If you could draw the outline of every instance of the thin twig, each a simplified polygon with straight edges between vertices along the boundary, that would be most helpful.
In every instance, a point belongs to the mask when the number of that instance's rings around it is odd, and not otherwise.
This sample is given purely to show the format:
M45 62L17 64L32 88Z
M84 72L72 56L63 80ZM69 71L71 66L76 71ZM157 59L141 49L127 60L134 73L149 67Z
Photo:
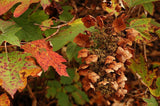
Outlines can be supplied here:
M7 61L8 63L8 55L7 46L7 42L5 40L4 44L5 46L5 50Z
M143 43L144 55L145 60L147 63L147 59L146 50L146 44Z
M57 32L55 32L51 35L44 39L44 40L48 40L49 39L58 33L60 28L59 28L55 31Z
M27 83L27 88L29 93L32 100L32 106L37 106L37 101L35 96L33 92L32 91L32 90L28 84Z

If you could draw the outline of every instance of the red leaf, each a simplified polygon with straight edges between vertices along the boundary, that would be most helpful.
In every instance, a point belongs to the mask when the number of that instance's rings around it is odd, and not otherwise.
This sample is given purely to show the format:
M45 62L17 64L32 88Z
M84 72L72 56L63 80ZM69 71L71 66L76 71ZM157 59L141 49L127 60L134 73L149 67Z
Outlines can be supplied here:
M62 62L66 62L66 61L62 56L57 53L53 51L51 47L50 48L47 41L46 43L46 41L42 39L40 40L33 41L31 42L21 46L25 51L26 52L31 53L33 57L35 57L40 66L45 70L43 71L47 71L49 66L53 66L58 74L61 76L63 75L64 76L69 76L67 72L66 71L66 67L63 63L62 65Z

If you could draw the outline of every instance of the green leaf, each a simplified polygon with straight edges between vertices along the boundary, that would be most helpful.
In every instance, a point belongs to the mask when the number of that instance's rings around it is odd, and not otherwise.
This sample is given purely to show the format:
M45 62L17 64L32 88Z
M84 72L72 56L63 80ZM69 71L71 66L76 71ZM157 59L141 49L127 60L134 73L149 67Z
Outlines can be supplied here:
M17 33L15 32L18 32L21 28L16 25L15 24L15 23L10 21L6 21L0 20L0 29L2 32L2 34L0 34L0 44L1 44L5 41L6 41L11 44L14 45L20 46L20 42L18 38L15 34Z
M140 36L137 36L137 39L144 40L149 40L151 37L150 32L153 32L153 30L150 23L151 23L152 19L150 18L145 18L141 19L135 19L130 22L130 27L135 29L136 30L140 33Z
M154 11L154 4L152 3L146 3L142 4L144 8L149 14L153 15Z
M63 76L62 75L60 79L62 80L60 80L61 84L66 84L64 85L69 84L71 84L73 81L73 79L75 75L75 71L72 69L67 69L67 73L68 73L70 77Z
M39 26L34 25L34 23L42 24L41 23L41 21L45 20L49 17L43 12L43 10L40 11L40 10L34 13L30 16L30 13L33 11L30 9L28 9L23 15L17 18L13 18L14 22L22 29L20 30L16 33L16 35L20 40L31 41L41 39L43 38L42 33L39 27Z
M158 103L155 98L151 95L152 96L148 99L144 98L143 99L147 104L147 106L158 106Z
M74 58L76 56L77 56L79 50L82 49L81 47L77 46L77 44L73 42L71 42L67 45L67 49L66 53L69 61L71 61L73 57Z
M129 67L133 72L139 74L141 76L142 80L146 85L149 89L152 95L159 97L160 95L160 77L156 75L157 71L156 73L157 70L156 69L152 71L148 70L147 67L147 66L142 55L140 55L139 59L135 60L137 61L131 60L131 65ZM154 81L156 82L154 85Z
M51 41L52 44L54 48L52 49L55 51L59 50L61 48L66 44L70 42L73 42L73 40L79 33L83 33L86 29L87 30L92 32L97 30L93 27L87 28L84 26L82 21L80 20L82 19L78 19L76 20L72 23L71 24L69 28L62 30L55 36L52 38L48 40Z
M146 3L150 3L154 1L159 1L157 0L124 0L124 1L127 5L127 6L131 8L131 7L142 4Z
M160 30L159 28L156 32L156 33L159 37L160 39Z
M69 101L68 95L63 92L58 92L57 96L56 97L58 100L58 105L61 106L71 106L71 103Z
M61 15L59 15L60 20L66 21L70 21L73 17L73 15L68 11L72 9L72 7L70 6L64 6L62 7L64 11L63 12Z
M19 72L20 71L24 69L32 69L36 67L32 62L29 62L25 60L25 57L31 54L25 53L25 54L21 52L12 52L7 54L9 56L5 56L7 55L5 54L6 53L0 54L0 70L1 76L0 74L0 79L2 79L3 83L2 82L2 86L13 98L13 96L19 88L20 89L21 89L25 87L25 86L22 80L20 79Z
M70 93L76 91L78 89L73 85L68 85L64 87L65 90Z
M61 84L57 81L55 80L51 80L53 81L48 81L47 85L49 88L48 87L46 97L48 98L52 97L50 98L54 98L56 96L58 89L62 88L61 87Z
M56 90L58 90L54 87L51 87L47 89L47 92L46 97L48 98L52 97L50 98L54 98L56 95Z
M78 105L83 105L87 102L89 102L89 100L86 94L82 91L78 90L78 91L72 93L72 95L75 101Z

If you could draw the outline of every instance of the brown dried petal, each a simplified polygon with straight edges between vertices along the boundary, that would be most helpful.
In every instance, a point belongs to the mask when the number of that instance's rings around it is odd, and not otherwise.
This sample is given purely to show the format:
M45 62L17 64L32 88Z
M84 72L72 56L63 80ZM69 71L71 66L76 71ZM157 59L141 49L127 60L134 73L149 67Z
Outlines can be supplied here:
M106 73L110 73L115 71L111 69L105 69Z
M127 92L127 90L125 89L118 89L118 92L117 90L116 94L119 98L120 96L124 97Z
M100 17L102 16L98 16L96 17L98 26L101 28L104 26L103 20L104 19Z
M114 61L107 67L110 68L111 68L115 70L116 71L120 68L124 66L124 64L120 62L118 63Z
M92 88L93 89L95 89L93 85L86 76L85 78L82 79L82 84L85 91L87 91Z
M125 82L121 82L120 84L119 82L119 87L122 88L126 87L125 86Z
M89 52L89 50L87 49L83 49L79 51L78 54L78 58L82 57L83 58L88 56Z
M113 21L112 27L114 28L115 32L119 33L119 32L123 31L126 27L126 25L124 21L124 15L122 13L122 15Z
M98 58L98 56L96 55L90 55L85 59L86 63L86 64L90 64L92 62L97 62Z
M89 15L81 19L85 26L88 28L95 25L96 24L96 20L93 16Z
M88 79L90 79L92 83L98 82L96 81L101 77L99 75L94 72L90 72L92 73L88 73Z
M91 43L93 43L89 40L89 36L91 35L86 35L81 33L75 37L73 41L79 46L82 47L90 47Z
M106 81L102 81L98 83L98 85L102 85L100 84L105 85L109 83L110 82Z
M115 61L115 57L111 56L107 56L106 59L105 64L108 64L113 62L114 59Z
M87 64L81 64L79 68L80 69L85 69L89 67L89 65Z
M110 83L113 85L112 86L112 89L113 87L116 91L118 88L119 87L117 82L115 81Z
M139 32L132 28L130 29L124 30L128 33L126 34L128 39L132 41L135 41L137 35L138 37L139 33Z
M128 39L120 37L119 38L118 45L124 47L128 44L130 46L132 46L132 41Z
M78 72L80 76L87 76L89 71L88 69L83 69L85 70L79 70L79 72Z
M122 82L127 81L127 79L125 75L124 74L123 72L118 78L117 81L118 84Z
M128 49L126 47L126 50L121 47L118 47L117 51L115 52L120 56L117 56L118 60L122 62L123 64L128 58L129 60L132 56L132 55Z

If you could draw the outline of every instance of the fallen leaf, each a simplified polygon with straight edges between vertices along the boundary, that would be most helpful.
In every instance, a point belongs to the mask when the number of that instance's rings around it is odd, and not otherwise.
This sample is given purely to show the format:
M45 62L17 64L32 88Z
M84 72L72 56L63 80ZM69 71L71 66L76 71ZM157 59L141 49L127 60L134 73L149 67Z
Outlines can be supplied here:
M62 62L66 62L66 60L60 55L52 50L52 48L48 46L48 42L46 42L46 41L42 39L40 40L33 41L21 46L21 49L22 47L25 51L26 52L31 53L33 57L35 57L37 61L44 70L45 71L47 71L49 67L49 66L53 66L58 74L61 76L63 75L64 76L68 76L68 73L66 71L66 67L63 63L62 65Z
M84 77L82 80L82 84L85 91L87 91L92 88L93 89L95 90L95 88L93 84L91 83L87 77Z
M105 72L108 73L114 72L114 70L110 69L105 69Z
M118 63L115 61L114 61L107 67L116 71L120 68L124 66L124 64L120 62Z
M6 93L4 93L0 95L0 106L10 106L10 101Z
M41 0L0 0L0 15L1 15L7 12L11 7L20 2L22 3L15 9L15 10L13 14L14 14L14 17L18 17L22 14L29 8L30 4L39 2Z
M104 26L103 18L101 16L97 16L96 18L98 26L101 28L105 27Z
M93 16L89 15L85 17L84 17L81 19L84 24L85 27L88 28L92 26L95 26L96 22L96 20Z

